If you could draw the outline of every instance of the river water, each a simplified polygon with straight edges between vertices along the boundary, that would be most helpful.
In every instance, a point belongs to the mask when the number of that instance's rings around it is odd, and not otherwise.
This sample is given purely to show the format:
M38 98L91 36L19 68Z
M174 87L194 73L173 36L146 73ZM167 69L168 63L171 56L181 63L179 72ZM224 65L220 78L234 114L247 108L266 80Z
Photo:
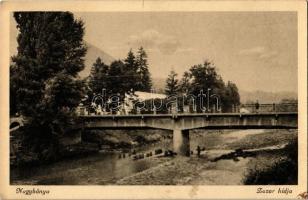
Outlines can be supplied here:
M145 170L155 166L164 161L164 158L157 158L157 155L154 155L154 150L159 148L166 149L171 147L171 141L163 142L140 148L137 152L137 154L152 152L153 156L142 159L134 160L132 155L131 157L126 153L123 159L123 153L119 152L101 152L85 157L67 159L50 164L33 167L24 167L11 169L11 184L26 184L59 185L74 185L76 184L81 185L85 184L102 185L114 184L118 180ZM120 154L122 158L119 158Z

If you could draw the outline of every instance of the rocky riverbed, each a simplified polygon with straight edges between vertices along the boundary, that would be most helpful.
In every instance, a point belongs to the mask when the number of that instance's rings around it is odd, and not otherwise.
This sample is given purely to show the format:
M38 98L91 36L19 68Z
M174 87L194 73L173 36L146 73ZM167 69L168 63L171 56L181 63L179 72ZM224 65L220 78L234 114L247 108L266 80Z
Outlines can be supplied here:
M250 170L256 168L265 168L273 165L276 161L284 158L286 153L285 148L288 142L297 138L297 131L279 130L281 131L273 130L267 131L263 130L259 131L249 131L246 135L244 130L242 131L226 132L222 133L218 132L213 132L206 136L202 136L200 132L194 134L192 142L192 146L201 145L209 141L202 143L202 140L208 137L208 141L216 140L207 146L206 150L202 152L200 157L194 155L190 158L186 157L178 157L170 159L159 165L144 171L122 179L116 182L116 184L123 185L211 185L242 185ZM289 184L295 184L293 182Z

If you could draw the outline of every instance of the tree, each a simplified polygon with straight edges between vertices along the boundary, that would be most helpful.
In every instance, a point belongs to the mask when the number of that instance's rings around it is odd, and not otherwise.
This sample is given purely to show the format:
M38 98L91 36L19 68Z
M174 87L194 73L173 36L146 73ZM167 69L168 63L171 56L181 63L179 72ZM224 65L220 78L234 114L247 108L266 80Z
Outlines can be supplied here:
M137 74L138 68L135 55L134 54L132 51L132 49L131 48L127 55L126 59L124 60L125 68L125 72L124 76L126 80L127 84L127 88L135 90L138 89L138 72Z
M93 64L93 65L91 69L89 80L89 86L91 90L92 93L97 93L95 94L101 93L104 88L107 89L107 83L109 66L103 63L103 62L99 56Z
M104 93L105 101L112 96L118 95L119 99L119 103L123 103L124 98L126 93L133 93L137 90L148 91L150 90L150 75L148 70L148 66L146 58L146 54L143 49L140 50L137 59L135 56L131 48L124 60L125 61L117 60L111 63L110 66L105 65L100 58L98 58L91 69L91 73L89 77L89 87L88 96L92 99L93 94L100 94L103 88L107 89L105 95Z
M84 32L83 22L74 20L73 15L67 12L17 12L13 14L17 23L17 27L20 32L17 39L18 43L18 54L12 57L13 64L11 71L15 74L11 74L11 82L13 87L18 86L16 93L16 103L19 111L24 115L30 115L37 105L44 97L44 93L47 80L56 76L60 73L68 75L75 78L80 70L84 69L84 62L83 58L86 52L86 48L82 39Z
M184 72L184 73L179 85L179 88L182 94L187 94L190 89L191 80L190 73L188 72Z
M223 112L231 110L233 105L239 105L240 99L237 87L234 83L230 82L226 86L221 76L217 73L216 68L213 63L207 61L203 62L205 63L192 66L189 71L185 72L181 82L180 88L184 94L190 94L198 98L196 100L197 107L197 111L201 111L201 104L200 102L203 94L203 98L204 96L203 103L206 98L207 105L210 109L214 107L221 107Z
M226 86L225 91L223 98L224 106L226 111L232 111L232 107L241 105L240 104L240 98L237 86L233 83L230 81L229 80Z
M78 74L84 67L84 58L86 51L86 47L83 41L84 31L84 26L83 22L79 20L75 20L73 14L68 12L15 12L14 17L17 23L17 28L19 32L17 39L18 45L18 51L17 55L12 57L11 75L10 76L11 98L14 98L15 105L11 105L11 109L14 109L27 118L29 123L25 128L26 135L29 137L31 144L36 140L36 147L41 147L35 150L39 152L43 149L47 150L49 146L58 142L58 136L65 133L65 128L74 122L74 110L82 98L84 90L84 82L79 79Z
M177 95L178 91L179 91L179 87L178 83L177 74L172 70L168 76L167 81L166 79L166 83L165 94L169 96L173 95Z
M200 65L195 65L190 68L190 75L192 78L191 89L192 89L191 93L196 95L200 93L201 90L205 91L208 89L215 90L224 88L224 84L221 78L217 73L215 67L211 62L205 61L203 65L199 64Z
M88 80L87 98L84 102L85 104L90 105L94 97L94 95L101 94L103 93L103 89L107 89L108 85L108 76L109 66L105 64L104 63L101 59L102 58L98 57L95 62L96 63L93 63ZM106 95L104 100L108 99L107 98Z
M147 55L143 47L140 47L138 51L138 54L136 59L137 67L137 73L139 77L139 79L137 85L137 90L148 92L150 92L152 84L149 69L148 71Z
M113 62L112 62L110 66L107 85L109 95L116 95L120 96L121 102L124 98L124 96L126 92L130 90L129 86L127 83L125 78L123 78L123 76L125 73L125 65L121 60L117 60Z

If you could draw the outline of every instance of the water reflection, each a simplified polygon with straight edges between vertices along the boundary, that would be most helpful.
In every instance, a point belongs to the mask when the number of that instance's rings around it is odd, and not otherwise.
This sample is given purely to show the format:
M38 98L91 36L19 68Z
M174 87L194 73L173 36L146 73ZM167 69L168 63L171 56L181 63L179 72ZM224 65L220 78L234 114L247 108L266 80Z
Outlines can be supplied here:
M119 158L119 153L112 153L100 152L100 153L86 157L63 160L52 164L35 167L23 167L20 169L11 169L11 180L12 184L21 184L19 183L34 184L62 185L69 184L112 184L121 178L126 177L145 170L158 164L158 159L152 157L134 161L132 155L130 158L127 154L124 158ZM155 148L161 148L160 144L155 145L151 145L147 148L143 148L137 151L139 152L145 152L154 151Z

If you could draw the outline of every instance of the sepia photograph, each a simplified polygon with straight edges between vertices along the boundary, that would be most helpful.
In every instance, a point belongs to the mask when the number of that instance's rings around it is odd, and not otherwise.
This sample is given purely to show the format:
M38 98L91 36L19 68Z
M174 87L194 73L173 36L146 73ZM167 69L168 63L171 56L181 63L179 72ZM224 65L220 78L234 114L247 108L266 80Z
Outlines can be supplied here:
M236 185L243 184L297 184L297 21L295 12L223 13L83 13L60 12L14 12L11 23L12 57L10 69L10 159L12 184L107 184L170 185L195 184L199 185L226 184Z
M299 140L299 135L308 133L299 130L299 121L306 123L299 118L300 102L305 101L299 90L300 76L307 76L299 73L299 17L297 11L227 11L114 11L48 10L14 10L8 14L9 70L8 94L9 104L8 158L9 186L16 186L15 195L48 195L49 191L36 186L253 186L257 186L253 193L263 195L273 193L282 197L308 198L307 191L296 192L291 188L300 184L299 149L308 147ZM280 186L271 191L270 185ZM308 111L303 107L304 116ZM307 156L304 161L307 166Z

